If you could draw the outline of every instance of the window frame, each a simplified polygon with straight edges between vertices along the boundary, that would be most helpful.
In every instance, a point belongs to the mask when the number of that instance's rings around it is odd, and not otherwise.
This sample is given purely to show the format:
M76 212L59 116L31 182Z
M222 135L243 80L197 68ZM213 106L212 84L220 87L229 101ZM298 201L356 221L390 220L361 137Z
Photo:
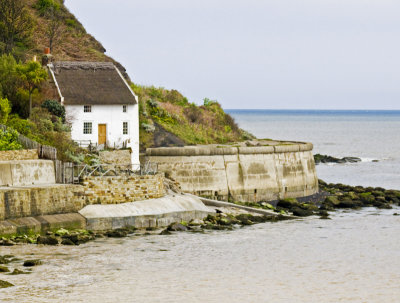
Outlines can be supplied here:
M128 106L127 105L123 105L123 113L127 113L128 109Z
M123 121L122 130L122 134L125 135L129 135L129 122L127 121ZM126 125L126 129L125 127Z
M83 135L92 135L93 133L93 122L89 121L84 121L83 124Z
M84 113L91 113L92 111L92 106L90 105L84 105Z

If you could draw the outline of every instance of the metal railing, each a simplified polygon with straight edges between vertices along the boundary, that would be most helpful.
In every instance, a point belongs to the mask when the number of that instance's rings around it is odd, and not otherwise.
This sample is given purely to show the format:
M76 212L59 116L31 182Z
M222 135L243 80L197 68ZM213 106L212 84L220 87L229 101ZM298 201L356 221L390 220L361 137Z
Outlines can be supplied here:
M109 164L87 165L74 165L73 170L73 182L76 184L81 182L84 177L97 176L101 177L110 176L121 176L144 175L153 175L158 173L158 167L157 163L147 162L143 164L133 164L121 165Z

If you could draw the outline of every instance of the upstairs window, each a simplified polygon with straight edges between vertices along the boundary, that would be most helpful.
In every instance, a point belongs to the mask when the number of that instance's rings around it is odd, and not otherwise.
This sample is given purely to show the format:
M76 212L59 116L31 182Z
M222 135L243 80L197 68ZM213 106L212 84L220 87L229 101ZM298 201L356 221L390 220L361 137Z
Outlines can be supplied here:
M123 122L123 135L127 135L128 133L128 122Z
M127 111L127 105L123 105L123 112L126 113Z
M83 127L83 134L92 134L92 122L84 122Z
M92 112L92 108L91 105L84 105L84 112L88 112L86 113Z

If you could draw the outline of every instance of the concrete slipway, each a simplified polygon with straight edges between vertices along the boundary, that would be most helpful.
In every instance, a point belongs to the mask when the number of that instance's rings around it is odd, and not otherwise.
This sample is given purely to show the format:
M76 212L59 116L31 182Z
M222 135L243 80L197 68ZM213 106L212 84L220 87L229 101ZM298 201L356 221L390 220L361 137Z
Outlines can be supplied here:
M201 200L197 197L177 194L178 195L170 195L160 198L121 204L97 205L88 205L78 212L87 219L87 229L92 230L107 230L131 226L138 228L155 227L160 227L167 226L173 222L188 221L195 219L202 219L213 211L203 204Z

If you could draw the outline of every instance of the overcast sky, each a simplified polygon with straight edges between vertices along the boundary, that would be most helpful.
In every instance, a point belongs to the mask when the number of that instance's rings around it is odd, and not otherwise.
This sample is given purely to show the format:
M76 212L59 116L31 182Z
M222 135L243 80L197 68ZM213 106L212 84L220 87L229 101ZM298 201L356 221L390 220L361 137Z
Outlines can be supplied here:
M126 67L132 80L137 83L178 89L193 102L202 103L203 98L217 99L225 108L294 109L400 109L400 0L382 0L170 0L66 0L65 4L83 24L107 49L107 54L119 61Z

